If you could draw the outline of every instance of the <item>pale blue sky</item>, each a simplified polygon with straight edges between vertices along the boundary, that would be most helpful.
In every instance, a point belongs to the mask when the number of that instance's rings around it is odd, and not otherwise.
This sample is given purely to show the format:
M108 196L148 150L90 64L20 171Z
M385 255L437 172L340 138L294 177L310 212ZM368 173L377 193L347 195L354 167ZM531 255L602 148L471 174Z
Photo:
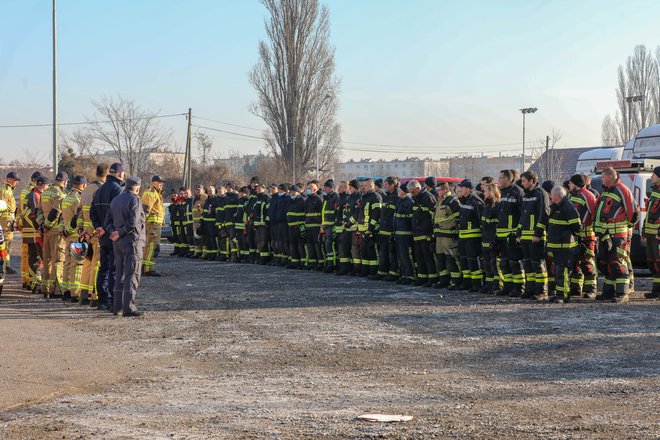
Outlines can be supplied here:
M329 0L332 40L336 48L336 72L342 81L340 118L344 141L404 145L436 146L441 148L377 148L345 143L344 158L453 154L467 152L516 151L521 143L521 107L536 106L540 111L528 118L528 140L545 136L555 127L563 132L562 146L599 145L602 118L615 110L616 69L639 43L654 48L660 43L660 1L449 1ZM247 110L255 95L247 80L247 73L257 60L257 42L264 37L265 8L257 1L90 0L58 0L59 121L79 121L94 114L89 100L119 93L146 108L169 113L185 112L191 106L195 115L260 129L264 124ZM51 122L51 2L47 0L0 0L0 125ZM24 149L35 149L50 157L50 128L0 129L0 157L6 160L22 157ZM263 148L259 142L213 133L217 153L237 150L251 153ZM184 144L186 120L182 118L162 120L162 124L173 127L178 147ZM254 135L258 132L207 122L211 126ZM393 153L369 153L358 149L384 149ZM484 147L460 148L469 144Z

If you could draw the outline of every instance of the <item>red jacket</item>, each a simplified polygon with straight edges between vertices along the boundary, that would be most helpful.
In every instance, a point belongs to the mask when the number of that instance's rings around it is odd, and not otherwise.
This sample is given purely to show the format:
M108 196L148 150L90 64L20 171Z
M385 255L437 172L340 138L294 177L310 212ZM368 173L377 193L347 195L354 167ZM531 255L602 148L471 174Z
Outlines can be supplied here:
M580 217L583 228L580 234L581 238L586 241L591 241L595 240L595 236L593 224L598 201L595 195L585 186L570 197Z
M612 237L617 238L627 238L629 231L637 222L639 214L639 209L629 189L622 183L620 179L617 179L615 185L611 187L605 187L597 205L594 225L596 234L602 238Z

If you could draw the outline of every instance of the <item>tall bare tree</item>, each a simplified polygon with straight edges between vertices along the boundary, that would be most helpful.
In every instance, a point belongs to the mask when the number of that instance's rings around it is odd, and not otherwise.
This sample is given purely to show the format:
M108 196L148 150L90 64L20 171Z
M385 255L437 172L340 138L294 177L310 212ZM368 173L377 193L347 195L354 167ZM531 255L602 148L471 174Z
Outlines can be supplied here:
M172 131L160 126L156 120L158 113L142 109L132 101L119 96L115 98L103 98L99 101L92 101L98 113L87 128L89 136L98 147L104 149L111 149L131 174L141 175L147 165L150 151L166 147L170 144Z
M660 47L657 48L655 58L651 50L647 50L644 45L637 45L634 50L633 55L629 56L625 64L619 66L617 74L618 86L616 91L618 108L616 114L612 117L608 115L603 121L601 137L604 145L623 145L642 128L660 122ZM634 96L643 96L642 100L632 103L628 98Z
M334 73L335 68L334 49L329 43L329 12L326 6L321 6L318 0L261 0L270 15L265 24L269 42L261 41L259 45L259 60L249 73L249 81L257 92L258 98L251 106L250 110L265 121L269 128L265 135L267 147L274 155L284 173L290 174L292 169L299 178L315 168L318 148L319 168L324 169L333 165L339 153L341 138L341 130L336 118L339 105L338 98L340 83Z

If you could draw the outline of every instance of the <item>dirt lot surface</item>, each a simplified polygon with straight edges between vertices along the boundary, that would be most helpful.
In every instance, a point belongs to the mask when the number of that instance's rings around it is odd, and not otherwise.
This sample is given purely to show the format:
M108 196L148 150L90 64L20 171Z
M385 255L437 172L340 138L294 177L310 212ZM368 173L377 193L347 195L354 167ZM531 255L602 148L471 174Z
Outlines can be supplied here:
M641 294L650 288L649 279L637 279L638 291L629 304L582 302L558 305L410 287L385 282L260 266L207 262L161 257L158 269L167 276L143 279L138 303L147 313L143 318L124 318L55 300L49 302L18 289L18 275L10 275L0 302L0 439L7 438L231 438L404 438L659 438L660 428L660 301L644 300ZM410 423L382 424L356 421L357 416L366 413L404 414L415 417Z

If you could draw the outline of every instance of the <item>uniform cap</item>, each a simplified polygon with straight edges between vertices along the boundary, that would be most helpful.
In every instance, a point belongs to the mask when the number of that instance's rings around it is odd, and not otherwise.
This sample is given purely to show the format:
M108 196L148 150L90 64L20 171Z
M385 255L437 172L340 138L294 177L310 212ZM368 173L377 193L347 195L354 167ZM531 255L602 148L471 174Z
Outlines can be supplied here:
M425 179L425 184L430 187L433 188L436 186L437 182L436 178L432 176L430 176Z
M585 186L586 184L585 177L580 174L576 174L570 177L570 182L571 182L575 185L581 188Z
M654 168L653 173L658 177L660 177L660 166Z
M151 181L154 182L165 183L166 181L159 176L157 175L156 175L152 177Z
M40 177L42 177L42 175L39 171L35 171L31 176L31 180L35 180L35 181Z
M301 189L295 184L290 187L290 191L295 192L301 193Z
M401 183L399 187L404 193L408 193L408 184L407 182L405 183Z
M18 175L15 171L12 171L7 174L7 179L13 179L19 181L21 180Z
M36 179L36 184L39 185L47 184L49 183L49 179L45 176L41 176Z
M110 166L109 171L109 173L116 174L124 171L121 163L114 163Z
M359 189L359 184L358 180L354 179L349 182L349 186L350 186L356 189Z
M141 179L138 177L130 176L126 178L126 187L133 187L140 186L141 184Z
M473 188L472 183L469 179L464 179L464 180L460 182L458 186L460 187L472 189Z
M333 188L335 187L335 183L333 179L328 179L324 184L325 187Z
M55 178L55 180L59 182L68 181L69 179L69 177L67 173L63 171L62 172L58 172Z
M282 190L287 191L289 190L289 186L285 183L280 183L277 188Z
M78 175L74 177L73 182L74 185L86 184L87 183L87 179L83 176L82 175Z

